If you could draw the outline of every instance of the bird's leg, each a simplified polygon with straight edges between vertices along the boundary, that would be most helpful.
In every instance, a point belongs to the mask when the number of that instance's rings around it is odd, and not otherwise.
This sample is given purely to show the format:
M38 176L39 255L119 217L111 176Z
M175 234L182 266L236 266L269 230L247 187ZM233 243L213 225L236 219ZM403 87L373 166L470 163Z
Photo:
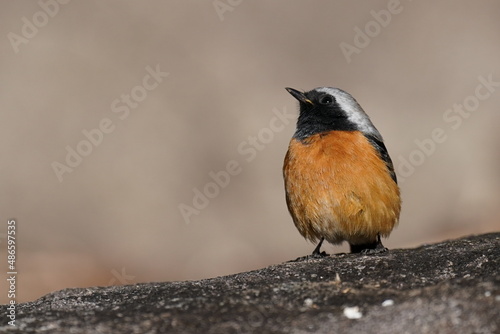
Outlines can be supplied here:
M381 253L388 251L389 250L385 247L384 247L381 241L380 234L377 235L377 239L375 242L363 244L356 245L350 244L351 253L360 253L368 255L376 254Z
M299 262L311 259L314 259L321 258L329 256L325 251L321 252L320 251L321 246L324 240L324 238L321 238L318 244L311 255L303 256L289 262Z
M324 240L324 237L322 237L319 242L315 249L314 250L312 254L313 257L321 257L328 256L328 255L325 251L321 252L320 253L320 249Z

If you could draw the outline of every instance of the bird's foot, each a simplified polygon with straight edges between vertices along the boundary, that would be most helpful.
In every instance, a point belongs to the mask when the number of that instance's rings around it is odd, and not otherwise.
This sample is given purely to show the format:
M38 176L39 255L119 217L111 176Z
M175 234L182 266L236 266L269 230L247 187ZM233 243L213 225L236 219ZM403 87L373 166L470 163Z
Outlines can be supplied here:
M300 257L294 260L289 261L291 262L300 262L309 260L320 259L331 256L330 255L324 251L323 252L315 254L313 252L313 254Z
M351 253L360 253L364 255L373 255L383 253L388 251L388 248L384 247L381 241L380 235L378 235L376 241L371 243L362 244L356 245L350 244Z
M381 248L369 249L364 249L359 252L360 253L364 255L373 255L383 253L388 251L388 248L384 247L379 247Z
M300 257L292 261L293 262L298 262L311 259L319 259L330 256L329 254L324 251L321 252L320 249L322 244L324 240L322 237L318 244L314 250L311 255Z
M324 240L324 238L322 237L319 242L318 244L315 248L312 254L313 257L322 257L327 256L326 252L320 252L320 249Z

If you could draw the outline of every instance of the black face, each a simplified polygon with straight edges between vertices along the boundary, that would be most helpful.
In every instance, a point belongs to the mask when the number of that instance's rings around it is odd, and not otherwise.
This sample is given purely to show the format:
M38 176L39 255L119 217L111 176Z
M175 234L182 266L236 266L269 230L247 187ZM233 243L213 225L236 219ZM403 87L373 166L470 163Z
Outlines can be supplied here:
M337 102L334 96L327 93L314 90L304 93L288 88L286 89L300 102L300 114L297 123L297 129L293 137L302 140L312 135L336 130L341 131L357 131L356 125L349 120L346 113Z

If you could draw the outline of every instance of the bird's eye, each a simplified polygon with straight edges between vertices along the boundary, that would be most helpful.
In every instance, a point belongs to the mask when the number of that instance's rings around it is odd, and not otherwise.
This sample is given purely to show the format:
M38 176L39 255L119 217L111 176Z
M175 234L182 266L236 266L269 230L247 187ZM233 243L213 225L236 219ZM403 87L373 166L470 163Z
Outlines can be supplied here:
M334 102L334 98L330 95L324 95L320 97L319 102L320 104L325 105L330 105Z

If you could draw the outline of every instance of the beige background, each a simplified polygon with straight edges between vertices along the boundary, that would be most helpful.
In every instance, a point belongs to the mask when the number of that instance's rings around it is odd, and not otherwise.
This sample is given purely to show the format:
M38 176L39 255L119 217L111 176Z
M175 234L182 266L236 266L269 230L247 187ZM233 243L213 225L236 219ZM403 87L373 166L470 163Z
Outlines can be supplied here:
M360 102L383 135L396 167L401 169L401 158L418 157L416 140L429 139L434 128L441 128L446 138L401 185L404 202L400 225L385 243L389 248L410 247L469 234L499 230L500 223L500 86L454 129L442 118L446 111L474 95L481 76L500 82L500 3L496 1L402 1L384 28L376 22L372 13L388 9L388 1L232 1L231 11L217 13L212 1L76 1L56 7L47 0L53 18L39 12L43 9L37 1L2 2L0 12L0 108L1 198L1 271L6 273L5 238L7 218L17 218L17 301L32 300L54 290L71 287L204 278L250 270L292 259L310 253L315 246L306 242L295 229L285 206L281 166L296 120L291 120L271 137L268 129L276 111L296 113L296 102L283 88L309 89L324 85L344 88ZM223 170L231 159L237 162L242 170L187 225L179 212L179 203L192 205L195 188L201 189L212 180L208 173ZM114 129L59 183L51 163L65 163L66 145L74 149L85 138L81 131L95 129L103 119L110 119ZM170 74L122 120L110 107L122 94L139 93L148 65ZM348 64L339 44L354 44L356 26L362 30L373 29L369 44L353 54ZM27 20L33 23L33 15L41 27L15 50L8 33L20 35ZM268 141L249 162L238 146L250 147L249 136L260 136ZM346 251L346 247L326 246L328 252ZM3 292L0 301L9 301Z

